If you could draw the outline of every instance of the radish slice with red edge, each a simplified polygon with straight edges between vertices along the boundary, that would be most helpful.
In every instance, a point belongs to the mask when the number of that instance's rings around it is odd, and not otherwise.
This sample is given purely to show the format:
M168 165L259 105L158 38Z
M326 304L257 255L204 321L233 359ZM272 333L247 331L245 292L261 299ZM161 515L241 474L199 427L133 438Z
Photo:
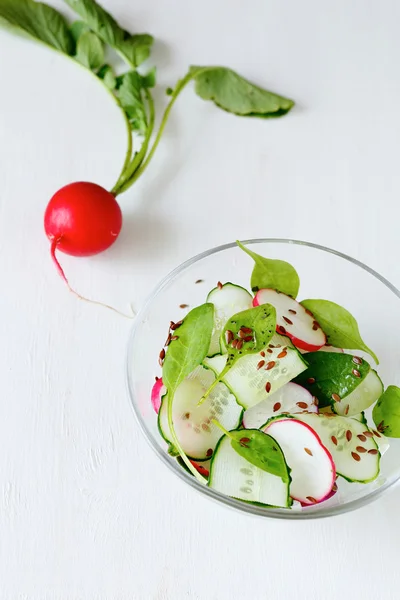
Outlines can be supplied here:
M304 505L311 505L321 502L329 497L335 484L336 471L332 456L313 429L304 423L292 418L284 418L271 421L262 431L273 437L279 444L284 454L286 462L291 470L290 494L292 498L299 501Z
M310 311L306 309L294 299L284 294L271 289L262 289L258 291L253 300L253 306L257 306L268 303L275 307L277 316L277 324L276 329L279 334L288 336L297 348L310 352L318 350L326 344L326 336Z
M162 378L157 378L153 386L151 394L151 402L154 409L157 414L158 414L161 405L162 397L167 392L166 388L163 384Z

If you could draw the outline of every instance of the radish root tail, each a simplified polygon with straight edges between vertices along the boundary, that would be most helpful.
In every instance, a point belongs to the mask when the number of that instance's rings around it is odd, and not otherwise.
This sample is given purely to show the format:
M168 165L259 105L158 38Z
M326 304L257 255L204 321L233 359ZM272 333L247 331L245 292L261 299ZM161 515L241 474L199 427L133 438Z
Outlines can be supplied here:
M94 300L85 297L80 294L72 288L56 255L56 250L61 238L54 238L51 243L50 251L52 259L55 265L60 276L61 277L71 293L79 299L86 302L108 309L121 316L128 319L135 319L135 313L131 304L130 307L133 313L130 315L126 314L111 306L107 304Z

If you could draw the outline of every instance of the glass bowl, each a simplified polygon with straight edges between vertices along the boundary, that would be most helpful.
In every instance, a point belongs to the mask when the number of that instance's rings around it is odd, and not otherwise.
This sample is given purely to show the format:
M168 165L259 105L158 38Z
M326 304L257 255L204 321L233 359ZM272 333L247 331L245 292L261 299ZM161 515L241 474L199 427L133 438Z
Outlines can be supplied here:
M367 484L349 483L340 477L339 491L330 499L319 504L300 509L276 509L253 505L231 498L201 484L181 467L175 458L168 455L167 445L160 435L157 426L157 416L150 401L151 391L156 376L162 375L157 358L167 336L170 321L179 321L192 308L206 301L207 293L220 281L230 281L248 289L253 262L234 242L204 252L188 260L171 272L154 290L135 319L128 346L127 365L128 390L135 414L141 429L150 445L162 461L178 476L201 493L225 505L247 513L271 518L298 519L317 518L339 514L360 507L377 498L400 479L400 439L390 439L390 448L382 458L380 475L374 482ZM392 384L400 386L400 291L384 278L364 264L341 253L315 244L286 239L252 239L244 242L249 248L266 257L286 260L298 270L301 283L298 299L313 298L329 299L347 308L357 319L362 337L380 358L379 373L385 386Z

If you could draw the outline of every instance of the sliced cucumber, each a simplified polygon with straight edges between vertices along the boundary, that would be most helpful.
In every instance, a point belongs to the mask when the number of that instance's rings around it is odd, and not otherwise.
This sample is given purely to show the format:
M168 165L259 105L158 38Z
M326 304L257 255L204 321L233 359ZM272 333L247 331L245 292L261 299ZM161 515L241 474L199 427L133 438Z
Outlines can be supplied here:
M380 453L375 438L366 424L355 419L341 416L330 416L322 414L302 414L293 415L297 419L309 425L319 436L322 442L332 455L336 468L337 474L352 482L366 483L375 480L379 473Z
M365 378L355 390L345 397L339 402L334 402L332 408L335 413L339 415L354 416L370 407L382 394L384 390L383 384L376 371L371 369Z
M242 287L231 283L227 283L220 287L216 287L207 295L207 302L214 303L214 327L208 354L209 358L226 350L221 346L220 341L220 337L226 323L231 316L237 313L252 307L252 296Z
M307 364L298 351L292 347L275 344L275 335L269 347L265 349L264 356L260 354L246 355L239 359L222 380L236 396L238 402L246 409L256 405L267 398L307 368ZM218 376L222 371L226 362L226 355L221 355L205 359L204 364L212 369ZM261 368L257 368L263 360L264 364Z
M261 428L270 418L279 414L293 414L304 411L317 413L318 409L316 402L312 395L304 388L296 384L290 382L283 386L276 392L258 404L245 411L243 418L243 427L248 429Z
M185 380L179 385L174 395L172 415L176 435L184 451L188 457L198 460L205 460L211 456L219 439L223 435L220 429L210 421L215 418L227 429L233 429L239 426L242 416L242 408L237 404L235 396L231 393L224 383L219 383L210 394L208 398L198 407L198 403L207 389L211 386L215 379L215 374L210 370L200 366ZM168 424L168 393L163 399L159 413L158 422L160 433L168 443L172 438Z
M209 487L234 498L276 507L288 507L292 504L289 495L289 484L290 480L289 471L286 483L279 477L263 470L250 463L234 450L228 437L224 436L218 444L211 462L209 483Z

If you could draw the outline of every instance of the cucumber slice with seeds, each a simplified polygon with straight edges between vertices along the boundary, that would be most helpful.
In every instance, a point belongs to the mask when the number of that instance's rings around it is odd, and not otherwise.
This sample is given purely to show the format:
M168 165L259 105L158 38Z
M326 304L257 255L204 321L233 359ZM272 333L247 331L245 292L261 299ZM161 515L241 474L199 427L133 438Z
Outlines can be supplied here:
M251 308L253 299L249 292L240 286L228 282L221 287L214 288L207 296L207 302L214 303L214 329L212 335L208 356L211 357L221 352L225 352L225 348L220 342L220 336L229 318L233 315L244 310Z
M355 419L339 416L329 416L322 414L304 414L292 415L297 419L309 425L319 436L322 442L332 455L336 468L337 474L351 482L367 483L374 480L379 475L380 453L374 436L366 424Z
M288 470L286 481L279 477L263 470L250 463L235 451L231 444L231 440L227 436L223 436L216 447L214 455L211 461L209 487L233 498L270 506L287 508L292 504L289 495L289 489L290 478Z
M239 359L222 380L236 396L238 402L246 409L256 405L267 398L307 368L307 364L298 351L291 347L275 347L275 335L264 356L260 354L246 355ZM222 372L226 362L226 355L221 355L205 359L204 364L214 370L217 376ZM260 369L259 366L262 362L264 363Z
M210 394L208 398L198 407L198 403L207 389L211 386L215 379L213 371L200 366L186 379L178 386L173 399L173 421L176 435L185 453L190 458L197 460L204 460L210 458L218 441L224 433L210 421L216 419L227 429L237 428L241 422L243 410L237 403L235 397L224 383L219 383ZM168 425L168 394L163 397L158 419L159 430L164 439L169 443L172 437Z

